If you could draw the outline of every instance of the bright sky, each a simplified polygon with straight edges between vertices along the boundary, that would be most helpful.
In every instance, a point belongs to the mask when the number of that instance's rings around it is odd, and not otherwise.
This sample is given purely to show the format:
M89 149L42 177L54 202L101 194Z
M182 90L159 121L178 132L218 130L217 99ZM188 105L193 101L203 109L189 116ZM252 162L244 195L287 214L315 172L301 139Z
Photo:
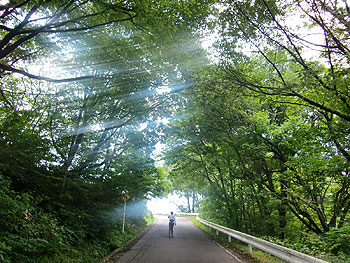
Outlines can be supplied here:
M147 204L148 209L154 214L162 213L163 214L168 214L172 211L174 212L179 211L177 207L179 206L177 205L186 205L186 198L182 197L182 198L175 194L170 194L165 198L161 198L163 199L158 198L154 198L148 201Z

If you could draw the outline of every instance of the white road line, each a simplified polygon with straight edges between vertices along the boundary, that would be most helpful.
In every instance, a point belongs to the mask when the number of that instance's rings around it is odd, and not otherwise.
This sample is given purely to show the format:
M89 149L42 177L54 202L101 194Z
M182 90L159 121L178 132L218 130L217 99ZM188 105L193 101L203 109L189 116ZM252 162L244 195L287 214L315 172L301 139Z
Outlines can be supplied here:
M213 241L214 243L218 245L218 246L222 248L229 254L233 257L238 261L243 263L243 261L242 261L229 251L217 242L215 241Z

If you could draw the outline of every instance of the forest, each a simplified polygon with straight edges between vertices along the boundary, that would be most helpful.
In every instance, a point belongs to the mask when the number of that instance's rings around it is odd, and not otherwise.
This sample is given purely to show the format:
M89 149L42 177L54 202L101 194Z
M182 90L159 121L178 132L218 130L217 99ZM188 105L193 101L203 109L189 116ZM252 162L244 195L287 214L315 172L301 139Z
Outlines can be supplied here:
M147 200L174 192L188 199L187 211L199 212L202 218L332 262L350 262L350 73L350 8L346 0L158 0L5 0L0 3L0 262L43 263L97 262L146 226L152 216L146 206ZM129 194L125 233L122 233L123 193ZM154 151L163 144L162 154L158 156Z

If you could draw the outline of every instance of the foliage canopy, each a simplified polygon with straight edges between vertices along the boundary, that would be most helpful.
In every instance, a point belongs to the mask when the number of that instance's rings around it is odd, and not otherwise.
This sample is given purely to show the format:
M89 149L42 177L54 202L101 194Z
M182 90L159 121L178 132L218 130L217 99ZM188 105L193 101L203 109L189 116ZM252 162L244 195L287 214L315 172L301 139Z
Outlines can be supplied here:
M146 212L145 201L150 196L162 196L171 189L187 197L189 210L198 210L206 218L239 230L285 242L305 244L305 251L316 241L319 249L338 256L338 260L348 252L350 196L349 143L350 100L349 95L349 7L346 1L291 0L287 1L263 0L246 1L182 0L157 1L57 0L12 0L0 6L0 207L0 235L0 261L6 262L60 262L94 262L127 239L121 232L121 196L126 190L133 199L128 203L129 225L141 227L146 223L140 219ZM157 142L166 142L165 169L157 167L153 154ZM211 32L218 37L210 51L216 56L213 60L201 46L201 37ZM313 30L318 38L307 37ZM162 124L164 118L169 121L169 125ZM290 19L301 22L295 26Z

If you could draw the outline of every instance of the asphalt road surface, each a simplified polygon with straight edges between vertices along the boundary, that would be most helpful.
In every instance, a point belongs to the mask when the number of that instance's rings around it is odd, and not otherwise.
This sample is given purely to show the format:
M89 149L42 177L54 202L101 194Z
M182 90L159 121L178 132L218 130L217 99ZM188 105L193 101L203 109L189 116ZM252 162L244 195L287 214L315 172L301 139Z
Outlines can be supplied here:
M230 253L216 243L210 240L210 237L205 233L194 225L189 218L181 218L177 217L177 224L174 228L174 238L168 238L168 221L167 217L163 216L158 218L158 220L144 236L127 252L116 261L112 261L115 263L166 263L212 263L216 262L221 263L243 263L236 256Z

